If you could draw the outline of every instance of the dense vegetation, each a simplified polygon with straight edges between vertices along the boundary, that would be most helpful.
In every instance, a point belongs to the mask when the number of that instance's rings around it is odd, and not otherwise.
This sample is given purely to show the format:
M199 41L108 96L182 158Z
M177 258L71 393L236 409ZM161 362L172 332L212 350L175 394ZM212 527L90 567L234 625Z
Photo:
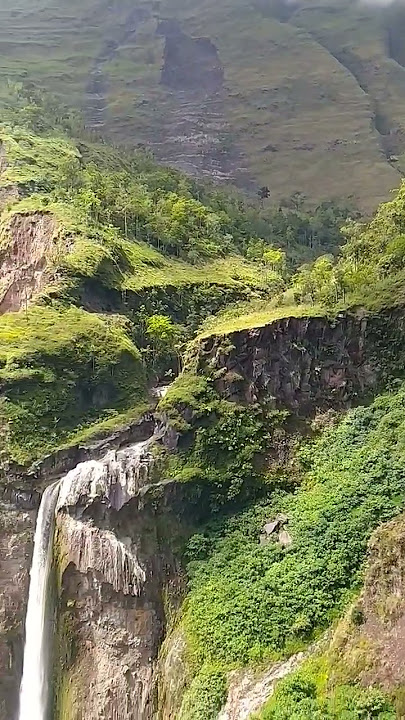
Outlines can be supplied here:
M46 375L46 367L51 378L56 355L60 373L73 374L66 386L63 403L47 384L48 398L45 402L41 373L31 373L29 385L23 383L24 367L31 361L20 356L18 373L14 373L12 388L9 380L8 359L3 361L3 450L15 458L28 460L69 439L73 430L88 423L126 413L146 395L144 374L149 382L179 370L183 344L197 330L202 320L225 308L266 299L283 292L299 259L316 255L321 248L334 251L342 237L340 229L348 211L327 203L307 214L298 198L282 210L265 210L239 196L199 182L170 169L158 166L147 154L124 152L87 134L79 117L62 109L32 86L14 86L3 114L0 135L2 153L0 247L2 260L12 261L9 254L15 240L19 219L45 216L55 219L52 237L42 237L46 283L32 301L44 310L27 312L27 300L20 300L21 312L3 317L4 332L18 336L26 323L32 342L32 352ZM88 362L75 377L76 360L69 360L81 320L90 328L106 322L105 315L113 313L124 318L121 340L138 359L139 381L120 385L120 391L101 393L97 401L79 389L85 383L91 388L98 378L94 369L101 365L120 384L113 368L118 364L119 348L98 358L102 345L89 329ZM48 311L54 337L44 334L42 324ZM73 312L72 307L77 308L78 327L61 319ZM82 398L71 412L66 410L76 394ZM23 417L30 427L28 434L21 431ZM59 342L60 350L54 351L53 338ZM2 281L1 296L9 289Z
M377 304L384 289L395 282L396 275L401 280L405 262L405 244L404 239L405 217L405 184L403 181L394 199L380 206L374 218L367 224L349 222L344 229L346 239L337 258L322 255L311 264L303 265L292 278L292 287L297 299L331 305L346 299L357 300L369 295L368 300ZM391 300L401 302L402 298L393 295ZM373 293L368 291L373 287Z
M370 305L369 283L378 288L374 306L403 302L405 187L365 226L347 219L348 212L327 204L306 215L296 197L291 206L265 212L215 189L158 166L145 154L126 154L86 136L74 140L75 119L44 114L35 97L21 95L17 114L11 109L1 128L3 190L9 191L1 217L1 253L7 258L17 217L44 214L54 217L57 228L45 257L47 284L18 311L0 318L1 450L5 458L27 462L100 426L105 429L145 407L149 384L181 369L184 344L210 315L210 332L226 333L233 314L241 315L240 301L251 314L237 319L238 327L250 327L287 313L298 315L329 312L355 300ZM181 629L185 632L192 678L183 700L180 720L214 720L226 693L228 671L241 665L256 665L288 656L320 637L360 588L367 542L374 527L402 511L404 500L403 418L405 395L403 387L353 411L314 440L303 441L287 413L263 405L241 406L219 397L214 387L215 376L195 375L190 361L159 407L180 436L178 453L160 455L162 475L187 485L199 524L184 551L190 589L181 614ZM276 719L317 717L344 720L360 717L392 718L391 704L379 693L341 684L323 691L316 671L312 679L305 673L283 683L262 717ZM290 542L260 542L261 527L280 513L287 517ZM326 249L334 251L296 268L303 246L310 246L310 256ZM273 461L281 447L289 462ZM346 243L337 250L344 231Z
M328 686L328 677L329 671L328 662L321 658L316 658L307 663L299 670L279 683L276 688L274 696L255 720L375 720L394 720L398 717L393 703L379 690L375 688L365 688L355 685L346 685Z
M379 397L368 407L360 407L322 433L317 440L303 442L286 469L261 470L254 459L285 435L283 416L271 426L268 417L260 427L255 409L236 409L227 416L223 401L217 401L202 383L194 394L184 380L182 390L174 388L164 402L166 410L183 402L197 413L193 419L197 427L194 444L186 453L187 464L182 471L172 467L175 477L182 482L198 482L210 488L217 510L219 497L228 501L227 510L200 527L198 533L191 538L186 549L190 587L182 619L196 675L184 699L182 720L215 718L212 695L206 692L199 696L198 710L186 712L190 699L210 674L217 678L235 666L260 663L288 655L305 647L336 619L360 586L367 543L373 529L400 512L404 506L404 425L405 390L401 387L396 393ZM379 711L363 717L390 718L388 704L376 693L367 693L350 687L337 689L335 694L317 699L317 691L310 683L300 688L299 681L288 690L281 690L265 718L288 718L294 706L297 718L321 717L337 719L362 717L359 708L375 707ZM261 528L280 513L286 514L292 545L285 547L275 539L263 544L259 543ZM252 493L248 508L244 508L247 487ZM219 708L218 682L212 684ZM235 487L229 481L229 477L235 478Z
M204 335L225 333L245 328L263 325L285 315L299 316L304 315L333 314L348 307L362 305L371 310L380 310L384 308L404 305L405 254L404 235L405 201L405 182L403 182L392 200L382 204L370 222L349 221L341 227L341 231L345 240L336 254L320 255L312 262L303 264L289 275L285 291L274 296L270 302L261 299L239 304L237 307L225 309L206 321L201 331Z

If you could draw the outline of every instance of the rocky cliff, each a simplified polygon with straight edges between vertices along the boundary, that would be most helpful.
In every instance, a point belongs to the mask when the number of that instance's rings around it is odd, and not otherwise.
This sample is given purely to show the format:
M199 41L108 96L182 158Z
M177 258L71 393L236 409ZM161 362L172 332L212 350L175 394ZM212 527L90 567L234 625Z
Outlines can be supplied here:
M1 720L9 720L14 717L18 703L18 693L22 670L24 638L24 624L26 611L33 538L35 521L35 510L30 507L30 502L24 503L24 496L19 498L14 498L14 502L7 502L3 500L0 504L0 716Z
M3 599L0 640L3 672L0 687L0 719L8 720L15 711L21 673L23 628L34 517L38 496L31 491L63 475L59 496L54 550L55 564L54 602L56 610L54 661L54 717L61 720L103 719L111 720L191 719L194 664L190 660L190 640L177 620L187 590L183 546L200 525L204 513L201 500L202 477L176 479L176 467L161 461L160 436L169 441L176 435L166 431L150 440L153 423L150 419L90 448L77 448L49 458L27 475L20 468L3 488L0 578ZM402 375L404 319L401 308L377 315L361 311L338 315L334 320L319 317L287 318L259 328L202 340L198 348L199 371L211 375L216 392L236 407L281 407L300 414L313 413L315 408L349 407L376 390L388 375ZM272 691L276 681L303 660L299 655L284 663L272 665L262 674L249 671L229 675L230 694L220 717L245 718L247 710L257 710ZM402 581L400 571L386 589L380 578L373 584L389 606L390 622L401 622L396 597ZM243 449L222 425L235 459ZM214 410L211 403L201 429L212 427ZM381 629L381 642L390 646L391 626ZM253 547L261 547L259 527L253 534ZM296 539L294 527L288 530L294 553ZM380 682L380 674L370 677L372 682ZM364 597L370 596L369 580ZM289 472L296 472L288 459ZM204 534L198 541L204 549Z
M85 717L121 720L148 720L155 716L157 708L157 659L162 640L184 593L184 575L174 547L184 531L174 513L176 489L168 486L160 488L144 487L142 493L137 492L117 510L111 495L109 501L99 488L98 496L85 500L86 509L63 496L63 486L57 525L56 545L59 590L55 690L55 717L79 720Z
M375 314L362 310L339 314L331 320L324 317L292 317L280 319L261 327L232 332L224 336L212 336L199 342L195 349L199 371L213 374L216 389L224 397L245 403L265 402L288 408L303 415L317 408L336 406L350 406L373 389L390 374L400 376L402 372L402 357L405 334L405 318L402 308Z

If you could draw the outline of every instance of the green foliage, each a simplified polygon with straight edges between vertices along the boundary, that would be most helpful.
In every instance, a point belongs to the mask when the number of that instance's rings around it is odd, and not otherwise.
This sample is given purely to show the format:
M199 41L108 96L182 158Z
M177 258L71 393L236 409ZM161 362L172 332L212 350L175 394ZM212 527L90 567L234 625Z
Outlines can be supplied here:
M55 132L52 136L42 136L33 133L24 128L5 126L0 129L0 140L4 145L7 156L7 166L2 175L2 182L5 186L17 184L23 192L46 192L54 189L60 178L63 170L68 164L79 168L79 153L74 143L65 136L59 135Z
M209 666L205 666L200 673L193 681L187 690L183 699L178 720L216 720L219 711L226 697L226 689L227 685L226 676L222 669Z
M179 481L192 482L203 488L208 498L211 511L216 511L226 503L239 502L248 495L260 492L262 481L260 470L260 459L270 440L272 431L284 421L286 413L274 411L268 412L259 406L245 407L221 399L212 387L212 382L203 376L196 376L191 373L185 373L176 380L159 406L159 410L165 412L169 419L171 426L183 432L190 430L193 435L192 445L186 442L186 447L170 458L167 472Z
M190 590L184 609L183 622L197 667L212 662L225 668L277 657L297 651L319 635L335 618L360 586L368 539L375 527L399 513L404 506L405 389L379 398L369 407L353 410L336 427L326 430L316 441L304 443L299 455L302 469L302 483L296 494L279 492L245 510L239 510L199 528L196 536L190 540L187 552ZM229 446L240 467L247 447L260 451L260 439L267 430L256 428L254 412L250 421L236 410L232 417L241 418L242 431L237 440L237 429L229 430L230 417L219 417L217 428L204 427L187 456L198 460L205 482L218 480L217 471L222 467L221 482L225 479L220 453ZM267 544L259 544L260 528L280 512L286 513L292 545L284 549L277 541L277 536ZM217 458L215 464L209 461L211 450ZM351 705L360 708L358 697ZM309 697L311 711L317 707Z
M302 302L309 301L326 305L332 305L343 300L376 304L381 303L380 298L386 286L391 295L391 300L396 301L396 292L392 290L396 279L402 287L402 277L405 266L405 181L396 194L395 199L381 205L373 219L367 224L348 222L343 230L347 239L341 248L340 255L335 259L331 256L321 256L312 263L303 265L292 279L293 290L298 300Z
M184 334L184 330L181 326L174 324L170 318L164 315L150 315L146 320L145 336L149 344L145 349L145 355L151 357L151 367L161 373L170 370L176 374L179 370L181 341Z
M179 330L171 320L171 319L166 316L160 315L153 315L148 318L146 322L146 335L151 341L156 349L171 347L179 336Z
M186 372L181 374L169 388L168 392L159 404L159 410L165 414L170 421L171 426L179 430L186 430L189 426L183 417L182 414L187 407L189 417L197 418L204 413L207 403L207 399L214 400L215 396L209 385L208 379L204 376Z
M254 716L256 720L393 720L397 717L393 706L380 690L376 688L365 688L355 685L330 685L328 677L329 666L323 662L321 657L307 662L297 671L278 683L274 694L259 714Z
M113 408L127 408L144 399L146 394L145 375L139 352L129 338L122 320L95 315L76 308L60 309L33 307L26 312L3 315L0 320L0 380L2 399L0 410L2 434L1 451L19 462L35 459L65 441L76 427L108 417Z
M335 264L333 258L329 256L321 256L314 261L312 265L304 265L300 267L298 271L292 279L292 285L294 293L300 302L304 302L309 299L314 303L320 303L331 305L335 303L339 300L341 289L341 284L339 278L339 269Z

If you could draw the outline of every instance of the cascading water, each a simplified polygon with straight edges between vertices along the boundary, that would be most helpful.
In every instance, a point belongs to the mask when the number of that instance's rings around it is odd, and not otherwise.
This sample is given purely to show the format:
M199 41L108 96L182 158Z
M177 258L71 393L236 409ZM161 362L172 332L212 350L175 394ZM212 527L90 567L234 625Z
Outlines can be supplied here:
M49 675L48 668L47 595L52 559L52 552L55 512L59 489L59 482L44 490L37 520L34 543L34 550L30 578L30 583L26 622L26 634L24 654L23 674L20 693L19 720L46 720L48 707L48 679Z
M36 526L27 613L23 671L20 696L19 720L48 720L49 682L49 629L51 615L47 613L55 519L56 514L78 506L84 507L98 499L117 510L121 509L147 481L154 457L148 451L151 439L117 451L111 450L100 460L92 460L81 463L58 482L46 489L42 498ZM64 541L69 548L72 560L80 571L87 572L88 567L95 567L116 591L136 595L145 579L144 571L124 543L118 540L112 532L102 531L88 523L73 518L66 514L60 528Z

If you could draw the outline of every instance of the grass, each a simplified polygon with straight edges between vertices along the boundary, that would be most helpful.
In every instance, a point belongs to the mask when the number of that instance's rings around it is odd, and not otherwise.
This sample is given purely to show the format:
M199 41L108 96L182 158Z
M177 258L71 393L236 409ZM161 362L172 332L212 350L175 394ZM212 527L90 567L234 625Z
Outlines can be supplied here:
M269 302L266 308L266 303L260 302L255 305L261 305L261 309L251 312L243 312L232 318L233 311L226 311L219 313L216 317L209 319L198 336L197 340L203 339L212 335L224 335L240 331L245 329L261 327L277 320L288 317L304 317L325 316L325 309L318 305L283 305L277 308ZM244 309L249 306L244 305Z
M380 145L393 142L393 153L403 162L404 149L401 131L381 139L371 125L376 104L381 108L388 128L402 129L405 103L403 87L404 68L387 56L386 24L400 28L400 17L389 18L369 6L344 2L336 14L328 1L305 4L280 23L277 3L205 0L199 3L164 0L159 9L150 13L150 4L137 0L134 6L147 11L144 18L128 22L135 3L123 0L111 12L94 0L56 6L48 0L18 3L9 8L3 0L0 10L0 39L3 60L2 79L17 80L28 72L29 77L61 96L68 105L78 107L88 104L87 88L91 71L98 63L107 80L106 129L115 140L151 145L170 162L180 161L181 146L171 140L162 144L162 132L169 114L172 119L184 117L182 102L159 82L165 41L156 31L160 17L179 17L184 31L196 37L210 37L217 47L225 72L225 91L220 128L213 134L220 143L225 134L227 147L241 152L238 164L258 184L269 184L274 201L301 189L312 201L351 196L367 211L374 208L397 182L397 169L386 161ZM182 133L174 120L172 140ZM348 62L343 52L349 50L355 61ZM113 47L111 56L103 56L106 46ZM201 115L201 101L196 100L195 111ZM197 129L191 121L190 136Z
M119 412L131 412L134 406L146 401L146 382L144 368L138 351L129 338L122 320L102 317L77 308L59 309L47 307L31 307L29 311L3 315L0 319L0 383L2 394L0 413L2 455L21 463L26 463L39 458L59 446L80 439L96 430L94 423L102 422L101 430L105 430L120 422Z
M69 141L66 137L54 135L47 137L36 135L22 128L13 128L3 125L0 129L0 141L4 146L6 154L7 166L2 175L2 182L5 186L17 184L22 185L31 184L38 187L55 184L61 177L63 165L79 157L79 153L73 141Z

